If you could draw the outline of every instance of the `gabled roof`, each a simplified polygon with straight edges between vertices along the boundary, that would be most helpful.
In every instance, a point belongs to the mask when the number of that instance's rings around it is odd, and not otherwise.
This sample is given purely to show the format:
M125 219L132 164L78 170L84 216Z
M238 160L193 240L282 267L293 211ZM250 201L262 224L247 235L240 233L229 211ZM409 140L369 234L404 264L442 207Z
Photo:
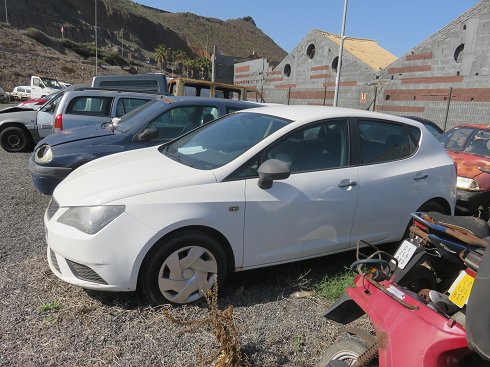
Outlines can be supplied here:
M411 53L418 53L423 52L424 49L432 48L435 43L441 40L446 39L449 33L461 31L464 25L469 19L477 17L490 12L490 0L481 0L480 2L455 19L447 25L426 39L412 50Z
M344 51L346 51L366 64L375 70L380 70L395 61L398 58L383 48L374 40L349 37L344 38ZM341 36L339 35L323 31L317 30L322 35L340 47Z

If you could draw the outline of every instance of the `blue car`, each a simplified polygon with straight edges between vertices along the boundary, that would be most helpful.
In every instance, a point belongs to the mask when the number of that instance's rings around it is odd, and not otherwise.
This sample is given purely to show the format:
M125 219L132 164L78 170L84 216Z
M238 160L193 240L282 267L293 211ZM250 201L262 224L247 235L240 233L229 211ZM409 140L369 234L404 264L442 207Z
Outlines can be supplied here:
M67 175L78 167L97 158L120 152L163 144L206 123L219 117L239 110L261 106L255 103L213 98L193 97L179 97L167 96L146 104L125 115L120 119L113 119L112 123L93 125L64 131L47 136L37 144L29 160L29 167L35 188L40 192L47 195L51 195L56 187Z

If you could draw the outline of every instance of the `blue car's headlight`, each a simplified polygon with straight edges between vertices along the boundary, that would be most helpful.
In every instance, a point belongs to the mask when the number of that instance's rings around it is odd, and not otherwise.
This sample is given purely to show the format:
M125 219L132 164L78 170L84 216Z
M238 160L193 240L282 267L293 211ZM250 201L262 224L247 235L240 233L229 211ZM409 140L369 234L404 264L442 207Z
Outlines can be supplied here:
M62 214L58 220L58 222L75 228L87 234L95 234L110 223L125 211L125 206L111 206L106 206L73 207L69 207L67 211Z
M48 145L43 145L36 149L34 153L34 159L36 163L40 163L43 164L48 163L52 160L53 156L52 148Z

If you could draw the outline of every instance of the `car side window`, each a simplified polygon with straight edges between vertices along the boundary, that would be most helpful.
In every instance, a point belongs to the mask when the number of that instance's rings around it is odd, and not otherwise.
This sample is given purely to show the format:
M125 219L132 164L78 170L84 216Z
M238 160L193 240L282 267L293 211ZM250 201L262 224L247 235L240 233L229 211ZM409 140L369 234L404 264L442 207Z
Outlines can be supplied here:
M379 163L402 159L411 155L410 140L407 130L404 129L403 125L381 121L371 120L366 120L358 119L358 126L360 140L361 160L362 164L370 164Z
M273 159L277 159L284 162L289 166L291 173L330 169L342 167L348 165L348 135L347 120L330 120L324 122L313 124L295 131L284 138L266 150L264 160Z
M39 111L51 113L57 112L56 111L61 100L63 95L63 93L60 93L60 94L51 100L43 106Z
M110 110L113 97L91 97L77 97L72 99L69 103L67 107L66 113L71 114L83 115L98 116L110 116Z
M263 153L254 157L244 164L231 175L227 178L231 180L246 178L258 177L257 170L260 164L269 159L277 159L286 163L290 169L292 173L339 168L349 165L349 152L347 120L340 119L338 120L330 120L323 122L310 125L308 127L297 130L283 138L266 149Z
M207 106L186 106L182 107L177 107L167 111L151 122L149 126L158 130L159 136L156 140L169 140L174 138L217 118L219 114L217 107Z
M150 101L148 99L134 98L119 98L116 108L116 112L115 116L120 117L131 111L136 108Z

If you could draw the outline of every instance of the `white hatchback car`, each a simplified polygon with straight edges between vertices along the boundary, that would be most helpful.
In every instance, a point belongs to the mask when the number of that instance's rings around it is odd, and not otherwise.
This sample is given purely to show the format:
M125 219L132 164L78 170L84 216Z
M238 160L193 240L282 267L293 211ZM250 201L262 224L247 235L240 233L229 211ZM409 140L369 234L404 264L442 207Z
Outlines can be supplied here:
M165 145L112 155L92 161L71 173L56 189L45 216L49 263L52 270L62 280L90 289L113 291L133 291L139 284L151 302L183 304L199 300L218 277L221 282L228 272L256 268L321 256L354 248L359 238L377 244L400 240L406 229L412 212L419 210L454 213L456 176L454 163L431 133L420 123L405 118L358 110L310 106L276 106L246 110L222 117Z

